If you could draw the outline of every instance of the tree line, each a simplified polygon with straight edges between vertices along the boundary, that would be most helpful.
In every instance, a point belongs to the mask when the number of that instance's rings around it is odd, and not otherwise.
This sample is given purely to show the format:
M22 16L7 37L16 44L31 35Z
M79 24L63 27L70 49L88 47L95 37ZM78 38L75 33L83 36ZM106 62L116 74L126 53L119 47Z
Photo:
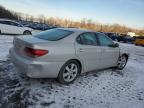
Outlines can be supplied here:
M101 32L110 32L121 33L125 34L129 32L133 32L137 34L138 35L144 35L144 28L143 30L131 28L124 25L116 24L101 24L103 23L94 22L90 19L83 18L81 21L74 21L69 19L65 19L56 17L50 17L48 18L42 15L39 15L39 17L35 17L31 15L22 13L18 13L18 12L11 11L2 6L0 6L0 18L4 18L16 20L20 20L36 22L43 23L51 25L58 25L64 27L74 27L79 28L90 29L95 30Z

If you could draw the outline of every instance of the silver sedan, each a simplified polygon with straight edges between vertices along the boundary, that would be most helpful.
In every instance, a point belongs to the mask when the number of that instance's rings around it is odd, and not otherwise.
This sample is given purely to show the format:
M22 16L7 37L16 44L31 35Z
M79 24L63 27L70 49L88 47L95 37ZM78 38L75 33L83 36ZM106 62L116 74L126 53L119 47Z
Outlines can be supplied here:
M32 36L29 36L15 37L13 43L14 43L14 47L10 49L10 54L12 61L15 65L20 71L25 73L28 76L32 78L57 78L60 83L67 84L73 82L77 77L79 75L84 72L87 72L99 69L103 69L111 67L115 67L119 69L123 69L127 63L128 57L129 54L121 52L118 43L114 43L110 38L105 35L101 33L89 30L78 29L72 28L56 28L58 29L53 29L36 34Z

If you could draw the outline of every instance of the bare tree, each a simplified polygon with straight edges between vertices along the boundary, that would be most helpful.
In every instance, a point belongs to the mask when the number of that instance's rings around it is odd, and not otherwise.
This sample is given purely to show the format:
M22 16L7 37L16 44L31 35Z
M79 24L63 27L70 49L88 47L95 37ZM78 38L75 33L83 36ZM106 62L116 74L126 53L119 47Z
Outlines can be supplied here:
M2 6L0 6L0 18L5 18L19 20L32 21L36 21L42 23L44 23L50 25L59 25L63 27L71 27L82 28L91 29L96 31L105 32L110 32L123 33L125 34L129 32L133 32L139 35L144 35L144 29L138 30L140 29L135 29L128 27L124 26L126 25L114 24L110 24L112 25L107 24L103 24L96 22L94 22L90 19L83 18L81 21L75 21L68 19L64 19L56 17L51 17L47 18L43 15L39 15L37 18L33 16L28 14L18 13L11 11L10 11L6 9Z

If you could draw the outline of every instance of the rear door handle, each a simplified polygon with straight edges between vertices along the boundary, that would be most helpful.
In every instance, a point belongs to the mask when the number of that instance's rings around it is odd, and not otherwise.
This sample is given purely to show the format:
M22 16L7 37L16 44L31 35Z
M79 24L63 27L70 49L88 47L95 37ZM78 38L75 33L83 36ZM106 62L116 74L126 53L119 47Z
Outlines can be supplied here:
M79 50L80 52L84 52L84 49L80 48Z

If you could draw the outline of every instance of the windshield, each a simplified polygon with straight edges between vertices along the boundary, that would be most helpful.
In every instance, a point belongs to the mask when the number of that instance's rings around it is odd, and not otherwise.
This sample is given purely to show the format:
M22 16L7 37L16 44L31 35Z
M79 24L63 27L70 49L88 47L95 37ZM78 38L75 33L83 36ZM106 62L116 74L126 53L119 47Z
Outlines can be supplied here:
M35 35L34 36L38 38L50 41L56 41L66 37L73 33L74 32L66 30L58 29L52 29L50 30L49 30L39 33Z

